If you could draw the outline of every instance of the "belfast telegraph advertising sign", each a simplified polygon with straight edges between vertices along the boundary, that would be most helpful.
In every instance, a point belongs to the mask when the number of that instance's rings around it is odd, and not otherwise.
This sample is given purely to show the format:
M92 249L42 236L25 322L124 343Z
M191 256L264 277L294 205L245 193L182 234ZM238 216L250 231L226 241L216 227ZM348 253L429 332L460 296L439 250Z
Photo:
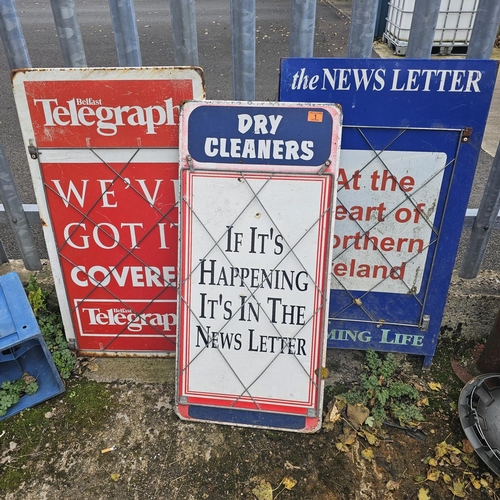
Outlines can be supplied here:
M241 104L212 101L203 103L191 102L184 105L181 114L180 174L181 186L179 292L177 411L180 418L312 432L321 422L322 381L321 374L325 352L331 219L339 145L340 113L336 106L298 104L256 103Z
M383 59L284 59L281 66L280 101L336 102L342 105L344 116L343 140L340 161L331 283L329 346L404 352L423 355L428 365L434 353L458 244L495 81L497 67L495 61Z
M178 119L180 103L186 99L203 98L202 76L196 68L121 68L117 69L70 69L24 70L13 75L14 90L32 175L67 335L80 351L119 352L167 352L175 349L177 254Z

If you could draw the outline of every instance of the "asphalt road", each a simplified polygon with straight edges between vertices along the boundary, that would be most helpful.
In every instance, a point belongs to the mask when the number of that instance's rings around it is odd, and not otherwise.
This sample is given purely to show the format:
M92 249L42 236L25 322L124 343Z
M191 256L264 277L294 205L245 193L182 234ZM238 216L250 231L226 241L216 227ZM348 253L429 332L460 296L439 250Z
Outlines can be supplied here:
M232 79L230 0L203 0L196 3L196 11L200 66L204 69L205 75L207 98L229 100L233 98ZM290 0L256 1L256 100L273 100L277 99L280 58L289 56ZM0 49L0 143L3 147L14 175L17 188L23 203L36 203L10 84L10 73L4 52ZM16 4L33 67L61 67L63 62L49 0L30 1L18 0ZM169 2L157 0L134 0L143 66L174 65L173 43L170 22ZM118 65L108 2L100 0L78 0L77 8L88 65L92 67L110 67ZM329 3L319 2L317 6L317 15L314 52L315 57L346 57L350 18ZM478 167L475 185L469 206L477 209L492 161L488 153L482 152ZM500 241L500 231L495 231L482 268L500 270L496 249ZM3 223L0 227L0 237L10 258L20 258L10 228ZM41 228L32 226L41 257L47 257ZM464 231L456 266L460 265L469 231Z

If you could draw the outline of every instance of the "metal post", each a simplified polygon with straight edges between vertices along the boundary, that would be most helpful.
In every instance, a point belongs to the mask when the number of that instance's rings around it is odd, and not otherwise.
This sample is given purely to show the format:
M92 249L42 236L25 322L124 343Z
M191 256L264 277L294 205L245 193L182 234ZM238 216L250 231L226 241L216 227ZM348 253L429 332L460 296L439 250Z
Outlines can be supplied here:
M496 317L496 319L488 337L483 350L476 364L477 367L481 373L497 373L500 369L500 310Z
M115 41L117 49L119 64L122 67L134 67L141 66L142 64L135 12L133 0L109 0L110 9L112 18L113 27L115 34Z
M9 165L2 147L0 145L0 197L4 205L12 229L26 269L31 270L38 270L42 268L36 245L14 183L12 172Z
M181 66L199 66L197 35L196 27L195 4L194 0L170 0L170 4L171 20L174 44L174 52L175 64Z
M468 279L477 277L482 262L500 207L500 144L499 144L478 211L477 215L474 221L464 259L459 273L460 277Z
M352 7L351 21L349 34L348 53L348 58L370 58L372 54L373 42L378 10L378 0L353 0Z
M415 3L412 19L406 55L407 58L413 58L428 59L431 55L435 31L437 24L441 4L441 0L420 0Z
M255 69L256 65L255 48L255 0L231 0L232 47L233 71L233 95L235 100L239 100L250 101L255 100Z
M10 69L11 70L18 68L29 68L32 66L23 34L15 6L14 0L0 0L0 36L2 40Z
M316 0L291 0L291 17L290 40L290 57L297 57L308 58L313 57L316 11Z
M471 279L477 277L500 207L500 144L499 144L484 191L478 211L472 227L469 241L459 274L461 278ZM495 0L480 0L471 37L470 43L467 53L467 58L473 59L490 58L500 19L500 3Z
M65 67L86 67L87 65L80 28L74 0L51 0L51 7L62 53Z
M500 20L500 2L497 0L480 0L478 6L469 44L466 57L469 59L490 59Z

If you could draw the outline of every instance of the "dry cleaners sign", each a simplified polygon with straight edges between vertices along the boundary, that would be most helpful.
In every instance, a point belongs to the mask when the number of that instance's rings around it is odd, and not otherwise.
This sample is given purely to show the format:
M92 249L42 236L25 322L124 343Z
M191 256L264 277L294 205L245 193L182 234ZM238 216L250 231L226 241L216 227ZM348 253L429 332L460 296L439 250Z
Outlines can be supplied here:
M495 61L383 59L284 59L281 66L280 101L338 102L342 105L344 116L343 141L340 161L338 195L331 275L330 323L328 345L337 348L354 348L404 352L424 355L424 364L430 364L435 349L452 271L496 76Z
M326 330L332 223L331 219L339 147L340 113L336 106L253 103L242 105L212 101L204 103L191 102L184 105L181 114L180 163L181 167L180 290L179 297L177 411L182 418L301 431L315 431L321 423L322 382L321 374L326 348Z

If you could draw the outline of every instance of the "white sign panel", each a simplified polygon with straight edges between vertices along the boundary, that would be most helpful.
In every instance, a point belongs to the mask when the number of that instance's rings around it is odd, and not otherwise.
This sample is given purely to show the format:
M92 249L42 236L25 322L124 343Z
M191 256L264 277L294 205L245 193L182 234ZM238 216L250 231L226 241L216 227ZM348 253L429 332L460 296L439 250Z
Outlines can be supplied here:
M432 229L446 162L446 154L429 152L385 151L378 154L372 151L360 150L342 150L339 174L339 186L335 220L340 222L333 237L333 259L331 288L396 293L419 293L429 246L436 236Z

